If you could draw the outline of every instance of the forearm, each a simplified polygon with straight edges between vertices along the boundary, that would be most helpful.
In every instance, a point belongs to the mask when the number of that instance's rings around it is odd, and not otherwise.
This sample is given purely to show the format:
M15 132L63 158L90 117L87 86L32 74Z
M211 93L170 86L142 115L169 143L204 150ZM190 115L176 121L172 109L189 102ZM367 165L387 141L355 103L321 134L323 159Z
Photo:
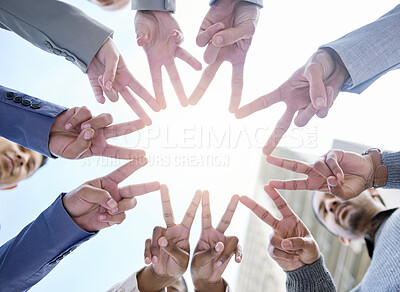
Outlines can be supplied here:
M0 115L2 118L0 125L0 135L20 145L38 152L48 157L52 156L48 148L50 128L58 115L66 110L65 107L50 103L25 94L15 90L0 86Z
M400 67L400 51L398 48L400 44L400 4L376 21L360 28L330 43L324 45L319 48L330 48L336 52L340 57L349 73L349 77L343 85L342 90L355 93L361 93L367 88L376 80L387 72Z
M303 266L303 267L293 271L286 272L286 290L290 292L297 292L301 291L314 292L332 292L336 291L334 283L329 273L324 264L322 256L318 260L312 264Z
M110 35L112 35L112 31L95 20L90 18L77 8L61 1L47 0L37 0L33 1L29 0L2 0L0 3L0 24L41 49L63 57L76 65L85 73L91 61L101 47Z
M60 195L52 205L40 214L38 218L25 227L18 235L0 247L0 290L4 292L13 291L24 291L30 288L38 282L50 272L63 258L74 250L78 246L92 237L95 233L88 233L77 226L72 220L62 204L62 196Z
M147 10L166 11L175 12L176 8L176 0L132 0L132 10Z
M177 279L176 277L172 277L167 275L163 276L157 274L154 269L152 265L150 265L145 267L142 271L138 273L137 277L138 287L140 291L153 292L157 292L167 287L176 281Z

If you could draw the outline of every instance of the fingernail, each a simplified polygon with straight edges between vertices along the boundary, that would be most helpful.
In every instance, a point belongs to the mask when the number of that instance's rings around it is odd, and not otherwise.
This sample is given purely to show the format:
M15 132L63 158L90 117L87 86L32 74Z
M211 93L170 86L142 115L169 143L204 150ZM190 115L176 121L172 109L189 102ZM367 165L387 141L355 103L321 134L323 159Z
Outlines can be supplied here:
M106 219L106 215L102 214L99 216L100 221L101 220L105 220Z
M67 123L65 126L65 129L68 130L72 129L72 124L71 123Z
M107 81L105 87L107 88L105 89L111 90L112 88L112 82L111 81Z
M116 214L114 213L118 212L118 207L115 208L109 211L113 214Z
M337 178L340 180L342 180L342 174L341 173L337 173Z
M296 254L299 255L303 253L303 250L301 249L299 250L298 251L297 249Z
M168 241L164 238L161 240L161 244L160 244L162 247L166 247L168 245Z
M83 134L85 135L83 136L85 140L90 140L92 138L93 132L91 131L87 131Z
M320 97L319 96L316 100L316 106L319 108L321 108L325 106L325 102L324 98Z
M298 256L294 256L294 260L299 260L300 257Z
M214 42L215 45L222 45L224 40L222 36L216 36Z
M145 259L145 263L147 264L151 264L149 263L151 262L149 257L146 257Z
M158 261L158 260L157 256L153 256L152 261L154 262L152 263L157 263Z
M284 248L292 248L292 242L288 240L287 241L283 241L282 243Z
M87 123L82 125L82 129L91 128L91 127L90 123Z
M239 255L235 258L239 261L241 261L242 257L242 255Z
M218 253L219 252L222 250L222 245L220 242L216 244L215 249Z
M217 268L218 267L222 266L222 262L220 261L219 260L216 264Z
M116 200L115 202L113 199L109 199L107 202L107 204L111 209L115 209L117 206Z
M328 183L329 185L334 187L338 185L337 184L336 181L331 179L332 180L328 180Z

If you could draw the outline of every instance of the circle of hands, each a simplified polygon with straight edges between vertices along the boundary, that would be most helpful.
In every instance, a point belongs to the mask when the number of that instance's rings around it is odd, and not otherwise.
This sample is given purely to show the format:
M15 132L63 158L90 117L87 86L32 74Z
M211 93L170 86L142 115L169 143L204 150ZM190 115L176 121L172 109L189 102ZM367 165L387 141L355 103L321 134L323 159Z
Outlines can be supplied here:
M167 187L153 182L119 188L118 184L147 163L144 150L130 149L107 144L107 139L131 133L151 124L151 120L134 95L142 98L153 111L159 111L167 106L163 89L162 70L164 65L179 101L182 106L197 104L208 88L222 63L228 60L232 65L232 78L229 111L240 119L280 102L286 103L286 109L263 149L269 163L289 170L307 175L307 179L273 180L264 188L282 215L282 219L278 219L247 196L240 197L240 201L274 230L270 238L269 252L273 259L286 271L292 271L317 261L320 256L317 244L307 228L275 189L328 191L342 199L353 198L372 185L373 178L373 164L369 157L333 149L313 164L269 156L294 121L297 127L305 126L315 115L321 118L326 117L343 84L349 75L338 55L329 49L320 49L285 82L275 90L240 108L243 85L243 75L245 60L254 35L259 15L259 7L254 4L237 0L219 0L212 6L202 22L196 41L200 47L205 47L204 60L207 64L198 84L188 100L174 58L179 58L196 70L201 70L201 63L181 46L183 42L183 32L170 12L150 11L138 11L134 20L138 45L144 48L149 64L155 98L132 75L116 46L110 38L105 42L88 67L87 75L97 101L104 104L106 97L113 102L118 101L120 95L138 116L140 120L114 125L110 114L103 114L94 117L86 107L68 109L57 117L50 131L49 148L53 155L71 159L78 159L94 156L103 156L131 161L106 176L85 183L63 197L64 206L75 222L87 231L95 231L123 222L126 211L136 206L136 197L160 189L165 227L155 226L152 238L146 241L144 255L147 266L137 276L146 278L150 275L163 279L164 283L173 283L187 270L190 259L189 234L198 206L202 201L202 231L191 260L191 273L195 289L209 291L215 288L223 288L222 274L233 255L237 263L242 261L242 253L237 237L224 235L231 221L239 200L239 196L233 196L221 220L215 229L212 225L208 191L197 191L181 223L175 223Z

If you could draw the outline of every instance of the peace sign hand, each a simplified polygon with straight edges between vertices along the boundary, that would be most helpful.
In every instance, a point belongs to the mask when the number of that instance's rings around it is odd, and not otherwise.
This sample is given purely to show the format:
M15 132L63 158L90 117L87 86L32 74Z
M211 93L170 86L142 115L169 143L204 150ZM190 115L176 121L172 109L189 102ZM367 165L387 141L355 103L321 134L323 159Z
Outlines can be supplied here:
M189 262L189 255L190 251L189 240L190 230L198 208L201 198L201 191L196 191L191 203L181 223L177 224L175 223L168 189L166 185L162 185L160 190L164 220L166 224L166 228L158 226L154 228L152 239L147 239L145 245L145 250L144 255L146 264L152 264L145 268L138 277L139 287L141 291L158 291L166 287L174 282L182 276L186 270Z
M290 208L287 203L279 193L273 188L267 185L264 188L278 209L282 216L280 220L276 218L269 212L254 201L246 196L242 196L239 201L255 213L260 219L273 228L274 231L270 238L269 249L269 253L274 260L286 271L292 271L309 264L312 264L320 258L320 254L318 246L307 227L303 223Z
M107 141L110 138L126 135L141 129L145 126L143 122L139 120L113 125L112 126L113 119L110 114L103 114L93 117L89 109L85 107L76 107L67 110L58 116L55 120L50 130L49 139L49 150L53 155L69 159L80 159L93 156L101 156L122 159L131 159L145 156L144 150L125 148L108 144Z
M239 195L233 196L221 220L216 229L212 227L210 206L209 199L209 192L204 190L202 200L202 232L198 243L195 249L191 265L191 273L194 286L196 291L225 291L225 285L222 280L222 275L231 258L234 253L236 262L241 262L242 256L242 252L241 248L238 244L238 238L234 236L225 236L224 233L229 226L239 201Z
M316 190L324 192L328 192L343 200L347 200L357 196L367 189L371 187L374 179L374 168L370 155L361 155L356 153L333 149L319 159L312 165L298 161L268 156L266 161L276 166L307 175L308 179L295 179L283 181L279 180L271 180L268 184L274 188L292 190Z
M147 164L147 159L143 158L139 160L133 160L107 175L85 183L76 189L66 194L63 198L63 204L66 210L77 225L87 231L97 231L108 227L114 224L119 224L126 218L125 211L135 207L137 203L135 197L144 194L157 190L160 187L158 182L154 182L135 185L130 185L120 188L117 185L137 170Z

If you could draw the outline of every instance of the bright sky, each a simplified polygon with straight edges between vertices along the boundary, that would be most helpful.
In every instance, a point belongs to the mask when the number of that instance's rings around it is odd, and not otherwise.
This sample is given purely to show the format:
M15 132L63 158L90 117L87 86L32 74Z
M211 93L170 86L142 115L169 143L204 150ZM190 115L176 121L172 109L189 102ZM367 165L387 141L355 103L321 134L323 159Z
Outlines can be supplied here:
M255 188L262 147L284 109L284 105L276 105L243 120L236 120L228 111L230 92L230 64L221 67L213 83L196 107L181 108L166 75L164 80L168 109L160 113L149 112L154 124L140 132L112 142L118 145L145 149L150 162L148 166L130 177L123 184L147 182L157 180L169 186L176 222L180 221L196 189L210 190L213 224L217 224L231 196L235 194L251 196ZM394 0L380 2L356 0L324 1L313 0L309 1L265 1L254 39L247 58L242 105L275 89L303 64L318 47L378 18L397 4ZM143 254L144 242L152 233L153 227L163 224L159 192L139 197L137 207L129 212L124 223L100 232L97 236L81 246L65 259L31 291L102 291L144 266ZM334 138L394 150L399 149L400 139L395 132L399 119L397 99L400 87L399 72L391 72L376 82L360 96L352 94L340 94L329 114L323 121L315 117L304 129L291 128L280 145L316 155L321 155L328 151ZM106 111L112 114L115 122L124 122L137 118L123 101L101 105L96 102L86 77L80 70L61 58L42 51L10 32L0 31L1 47L0 62L1 66L0 75L1 84L49 101L70 107L87 105L95 115ZM10 239L48 207L61 192L68 192L86 181L108 173L124 162L110 159L95 158L82 161L70 161L59 159L52 161L31 178L22 183L15 190L2 192L0 198L0 245ZM152 93L152 86L145 53L136 45L133 23L134 13L128 8L118 12L103 11L84 0L69 1L79 7L92 17L115 30L114 39L135 77ZM195 46L195 38L202 20L208 9L208 1L178 1L176 17L185 35L183 47L202 61L203 49ZM240 205L226 234L238 236L242 242L249 212ZM186 92L189 96L202 74L177 61ZM190 243L193 251L200 233L200 215L192 228ZM223 276L233 285L238 264L231 262ZM190 272L184 275L190 283ZM200 161L209 162L199 166Z

